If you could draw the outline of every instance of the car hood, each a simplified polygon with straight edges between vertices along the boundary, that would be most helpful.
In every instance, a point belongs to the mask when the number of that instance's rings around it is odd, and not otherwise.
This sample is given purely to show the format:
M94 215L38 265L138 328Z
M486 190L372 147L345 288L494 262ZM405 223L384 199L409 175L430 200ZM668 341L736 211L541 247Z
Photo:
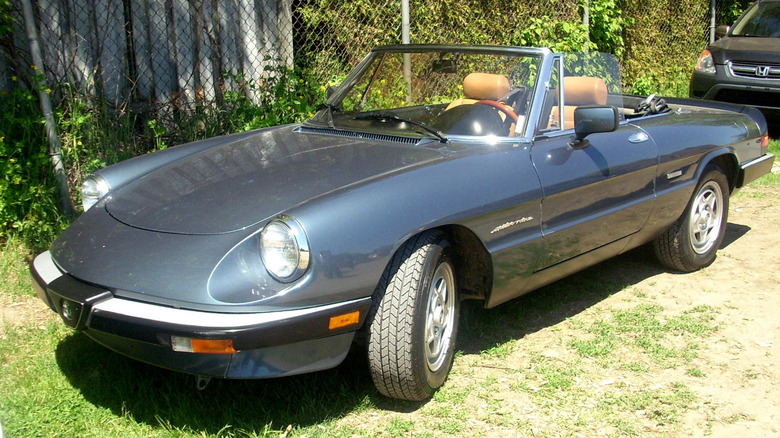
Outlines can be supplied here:
M759 63L763 62L774 63L780 63L780 38L744 37L724 37L713 44L710 49L716 63L723 64L727 61L733 61L752 62Z
M306 201L360 182L443 157L443 151L387 141L377 141L311 132L290 126L261 131L255 135L217 146L177 161L153 172L112 193L106 204L107 212L117 220L135 228L175 234L223 234L247 228Z

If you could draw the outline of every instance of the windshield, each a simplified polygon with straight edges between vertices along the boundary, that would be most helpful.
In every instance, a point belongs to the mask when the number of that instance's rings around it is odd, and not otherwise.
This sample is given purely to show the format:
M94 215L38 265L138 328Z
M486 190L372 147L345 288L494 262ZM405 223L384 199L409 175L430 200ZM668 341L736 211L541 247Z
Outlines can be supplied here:
M736 23L731 33L731 36L753 37L780 37L780 2L757 3L746 12L744 16Z
M361 64L359 75L352 74L310 122L335 128L425 137L444 142L451 135L491 136L508 137L523 131L541 58L541 54L505 51L441 50L405 53L396 51L377 51L368 63Z

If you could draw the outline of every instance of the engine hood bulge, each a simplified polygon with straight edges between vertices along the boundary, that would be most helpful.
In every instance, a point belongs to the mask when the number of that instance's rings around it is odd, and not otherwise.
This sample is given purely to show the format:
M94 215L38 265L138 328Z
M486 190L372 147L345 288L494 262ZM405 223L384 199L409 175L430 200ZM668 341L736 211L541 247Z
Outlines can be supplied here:
M710 47L716 62L723 65L726 61L751 62L755 62L780 63L780 38L742 37L726 37L717 41Z
M222 234L244 229L306 201L353 184L442 157L442 152L417 146L300 132L291 127L259 131L256 135L214 147L163 167L112 193L106 204L106 209L112 217L130 226L147 230L179 234Z

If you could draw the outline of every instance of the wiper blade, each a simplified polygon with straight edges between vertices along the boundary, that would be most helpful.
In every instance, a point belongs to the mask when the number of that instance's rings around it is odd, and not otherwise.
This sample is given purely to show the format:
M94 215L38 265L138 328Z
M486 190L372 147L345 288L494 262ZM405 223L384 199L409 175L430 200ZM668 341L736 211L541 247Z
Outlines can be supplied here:
M326 108L327 120L328 125L331 129L335 129L333 118L333 111L340 111L339 107L335 105L327 103L321 103L317 108L317 112Z
M393 113L379 112L375 112L355 117L354 120L374 120L383 121L390 120L399 122L408 123L421 128L430 134L438 138L441 143L446 143L450 140L440 131L422 122L407 118L401 117Z

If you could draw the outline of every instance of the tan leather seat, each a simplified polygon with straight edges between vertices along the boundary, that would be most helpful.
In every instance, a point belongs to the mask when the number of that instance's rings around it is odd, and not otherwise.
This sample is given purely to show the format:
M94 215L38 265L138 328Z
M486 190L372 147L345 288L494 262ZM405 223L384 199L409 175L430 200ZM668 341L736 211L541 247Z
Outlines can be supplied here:
M574 129L574 124L573 115L576 107L584 105L606 105L608 94L607 84L600 78L594 77L583 77L571 76L564 78L564 110L565 124L564 129ZM553 106L551 114L551 118L550 127L554 127L559 126L559 115L558 106ZM556 88L556 96L558 95Z
M503 75L484 73L471 73L464 78L463 85L463 93L465 98L456 99L448 105L447 110L459 105L468 104L473 104L480 100L490 100L497 101L505 96L509 93L510 87L508 79Z

